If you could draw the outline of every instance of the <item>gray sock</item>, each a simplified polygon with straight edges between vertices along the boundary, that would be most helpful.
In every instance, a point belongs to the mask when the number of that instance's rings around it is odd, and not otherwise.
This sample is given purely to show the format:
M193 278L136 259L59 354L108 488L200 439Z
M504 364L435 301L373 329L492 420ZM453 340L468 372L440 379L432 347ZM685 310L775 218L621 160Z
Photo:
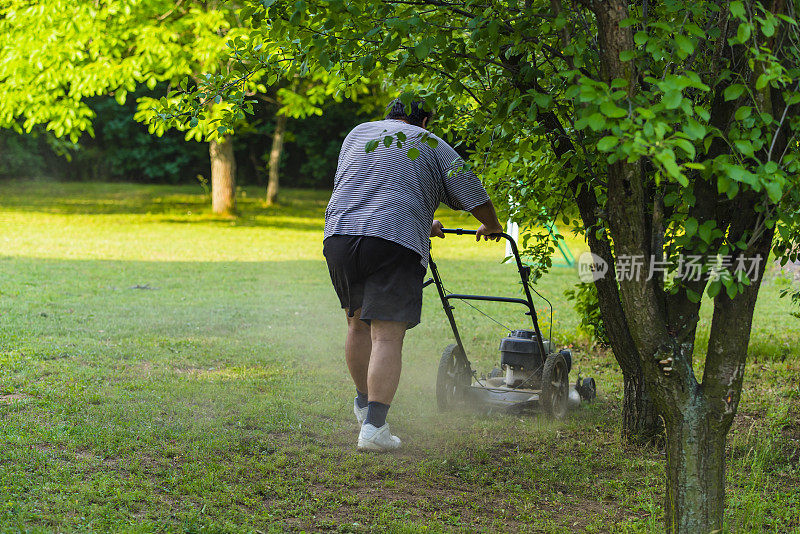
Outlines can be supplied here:
M368 404L368 410L365 422L371 424L376 427L380 427L384 425L386 421L386 418L390 405L371 400Z
M362 409L368 406L368 395L357 390L356 389L357 394L356 401L358 408Z

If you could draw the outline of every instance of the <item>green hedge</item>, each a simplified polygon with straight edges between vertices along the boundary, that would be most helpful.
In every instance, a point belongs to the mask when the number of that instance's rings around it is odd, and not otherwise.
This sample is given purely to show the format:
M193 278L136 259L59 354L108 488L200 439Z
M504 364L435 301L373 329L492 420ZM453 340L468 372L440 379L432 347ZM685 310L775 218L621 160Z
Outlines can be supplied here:
M182 132L171 131L160 137L150 135L146 127L133 119L137 97L164 94L165 88L157 88L153 91L142 90L130 95L124 105L120 105L111 97L96 97L89 103L96 114L94 137L84 133L77 146L57 140L47 132L39 131L29 134L19 134L10 130L0 130L0 177L50 177L66 180L121 181L148 183L197 183L199 175L210 178L208 144L185 140ZM281 164L281 186L304 188L331 188L339 149L348 131L357 124L373 118L361 113L358 104L347 101L328 105L323 115L300 119L290 119ZM237 178L240 185L266 185L266 164L271 146L276 106L261 102L256 108L249 127L238 133L234 140L237 163Z

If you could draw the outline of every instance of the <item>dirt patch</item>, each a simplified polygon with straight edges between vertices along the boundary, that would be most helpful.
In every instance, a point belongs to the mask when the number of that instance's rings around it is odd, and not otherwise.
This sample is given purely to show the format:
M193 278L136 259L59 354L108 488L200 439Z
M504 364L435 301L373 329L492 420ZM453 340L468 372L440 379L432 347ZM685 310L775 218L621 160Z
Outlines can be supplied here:
M787 447L787 457L790 463L800 466L800 407L794 405L789 413L789 422L781 428L782 435L785 440Z
M612 502L596 501L562 491L556 495L540 494L532 490L499 496L495 487L482 483L468 483L456 476L439 475L434 479L422 478L413 473L392 470L391 476L383 477L381 473L369 473L346 488L329 483L315 482L308 485L309 501L324 503L313 515L286 517L283 522L289 530L314 532L337 531L345 530L355 532L373 530L380 519L371 513L371 503L389 504L402 510L406 520L424 523L436 519L452 526L454 531L507 532L541 532L550 530L537 529L538 519L547 519L576 532L584 532L591 525L595 532L610 532L613 525L634 517L643 518L646 514L629 512ZM603 525L598 531L598 522Z
M0 395L0 404L11 404L31 398L32 396L21 393L13 393L15 394Z

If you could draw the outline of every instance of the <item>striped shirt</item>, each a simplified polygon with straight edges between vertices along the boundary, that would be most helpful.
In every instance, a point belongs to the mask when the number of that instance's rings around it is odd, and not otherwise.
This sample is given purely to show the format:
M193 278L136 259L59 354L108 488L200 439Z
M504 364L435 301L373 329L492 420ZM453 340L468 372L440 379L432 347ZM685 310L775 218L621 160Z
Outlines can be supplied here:
M332 196L326 210L324 236L339 235L355 235L377 237L397 243L419 253L423 267L427 267L429 257L430 235L434 212L441 202L454 209L468 211L490 200L479 179L472 172L462 168L463 161L452 147L436 136L419 127L396 120L381 120L357 125L346 137L340 152ZM420 139L425 133L437 142L435 149ZM371 152L366 152L365 147L370 140L379 140L377 148ZM408 157L408 149L413 146L419 150L419 156L413 160ZM396 146L398 131L407 136L401 147ZM382 140L387 136L396 137L388 148Z

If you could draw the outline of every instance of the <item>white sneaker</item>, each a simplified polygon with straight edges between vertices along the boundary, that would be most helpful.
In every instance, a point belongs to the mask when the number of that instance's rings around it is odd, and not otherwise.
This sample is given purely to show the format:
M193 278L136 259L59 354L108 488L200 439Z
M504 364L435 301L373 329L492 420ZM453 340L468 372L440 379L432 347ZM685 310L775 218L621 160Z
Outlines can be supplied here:
M401 440L390 433L388 424L378 427L368 423L362 425L358 440L357 449L363 451L386 451L399 449L402 444Z
M356 419L359 424L363 424L363 423L367 416L368 408L367 406L360 408L356 400L354 398L354 412Z

